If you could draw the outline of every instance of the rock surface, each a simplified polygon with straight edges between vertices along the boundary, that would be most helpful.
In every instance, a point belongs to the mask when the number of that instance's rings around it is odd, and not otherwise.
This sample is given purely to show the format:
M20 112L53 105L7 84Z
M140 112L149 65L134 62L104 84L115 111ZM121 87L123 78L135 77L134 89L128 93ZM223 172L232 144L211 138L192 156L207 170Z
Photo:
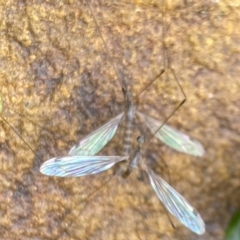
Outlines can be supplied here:
M224 231L232 214L239 206L240 190L240 110L240 86L239 69L240 53L239 0L226 2L220 1L149 1L134 0L130 1L95 1L91 6L112 59L110 60L86 1L31 1L0 1L1 30L0 45L0 82L3 107L0 123L0 231L1 239L184 239L223 239ZM171 178L171 185L189 201L201 214L206 224L206 233L202 236L195 235L171 217L176 229L173 228L165 211L151 188L146 176L137 170L126 180L114 178L102 190L91 196L100 186L112 176L112 170L99 175L79 178L67 178L63 179L44 176L39 173L39 168L43 162L52 157L66 155L69 149L78 141L113 117L123 109L123 98L120 85L125 81L132 91L136 95L161 72L167 59L166 55L170 59L170 63L187 97L187 102L169 119L169 124L197 139L204 145L207 154L202 158L192 157L173 151L154 139L145 148L145 156L149 165L167 181ZM164 121L184 98L167 63L165 72L150 88L139 95L138 102L141 110ZM121 154L122 130L100 154L113 155ZM120 78L115 74L113 62L119 72ZM136 127L133 139L140 134ZM163 158L168 168L163 163Z

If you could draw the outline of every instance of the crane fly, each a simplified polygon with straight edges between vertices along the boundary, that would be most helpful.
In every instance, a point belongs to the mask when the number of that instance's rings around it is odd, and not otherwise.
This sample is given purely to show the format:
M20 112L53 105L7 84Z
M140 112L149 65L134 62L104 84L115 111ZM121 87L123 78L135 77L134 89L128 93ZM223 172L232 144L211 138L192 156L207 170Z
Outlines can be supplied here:
M184 225L192 231L200 235L205 232L205 224L197 210L190 205L186 199L182 196L143 162L142 155L142 146L144 142L144 136L138 136L138 147L132 159L129 162L129 156L82 156L76 155L52 158L43 164L40 169L41 173L51 176L66 177L79 177L93 174L97 174L107 170L116 164L123 161L127 162L125 169L120 175L124 178L128 177L134 169L139 167L147 173L151 185L158 198L169 212L174 216Z
M121 83L125 101L125 110L80 141L78 144L72 147L67 156L53 158L45 162L40 169L41 173L51 176L66 177L78 177L101 173L121 163L128 163L125 167L125 171L115 172L125 178L138 166L146 172L149 178L151 185L159 199L170 213L176 217L181 223L197 234L203 234L205 231L205 225L199 213L175 190L152 170L143 163L141 150L144 141L142 136L138 138L138 148L133 157L129 162L130 156L133 119L137 117L143 122L151 133L162 142L175 150L194 156L203 156L205 151L202 145L196 140L192 139L188 136L156 119L148 116L138 111L132 98L132 93L125 84ZM121 122L124 122L123 151L122 156L96 156L96 154L108 144L115 135ZM118 76L116 68L114 67Z

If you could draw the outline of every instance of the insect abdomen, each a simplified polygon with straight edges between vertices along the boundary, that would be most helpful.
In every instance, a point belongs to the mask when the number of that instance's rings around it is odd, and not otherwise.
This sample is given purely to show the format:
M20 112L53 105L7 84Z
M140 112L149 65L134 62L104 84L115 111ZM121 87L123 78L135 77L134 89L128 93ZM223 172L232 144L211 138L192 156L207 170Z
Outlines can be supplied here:
M130 153L131 148L131 144L132 138L131 140L132 132L132 120L128 119L127 119L125 127L124 137L123 146L123 152L124 156L128 156Z

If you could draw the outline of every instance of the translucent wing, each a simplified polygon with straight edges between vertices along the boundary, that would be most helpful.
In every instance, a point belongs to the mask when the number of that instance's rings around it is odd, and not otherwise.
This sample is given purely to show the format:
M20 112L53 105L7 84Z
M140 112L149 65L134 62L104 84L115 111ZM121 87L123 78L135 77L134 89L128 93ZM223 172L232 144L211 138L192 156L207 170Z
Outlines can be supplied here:
M98 152L112 139L115 134L119 124L124 114L123 112L116 117L104 125L93 132L87 136L76 145L72 147L68 154L69 155L93 156L94 155Z
M199 235L204 233L205 231L205 225L200 215L197 211L197 210L192 207L183 197L152 170L146 167L147 172L152 186L159 199L160 199L168 211L172 214L182 223L191 230Z
M153 135L154 134L159 139L167 145L172 148L178 151L188 154L196 156L203 156L205 152L203 146L196 140L191 139L190 137L173 128L170 127L165 124L159 129L162 123L161 122L157 120L147 116L139 112L137 112L138 116L144 120L146 124L146 125Z
M99 173L108 169L118 162L122 161L128 158L129 157L123 156L64 156L66 157L54 158L50 159L43 163L39 171L43 174L51 176L68 177L76 177Z

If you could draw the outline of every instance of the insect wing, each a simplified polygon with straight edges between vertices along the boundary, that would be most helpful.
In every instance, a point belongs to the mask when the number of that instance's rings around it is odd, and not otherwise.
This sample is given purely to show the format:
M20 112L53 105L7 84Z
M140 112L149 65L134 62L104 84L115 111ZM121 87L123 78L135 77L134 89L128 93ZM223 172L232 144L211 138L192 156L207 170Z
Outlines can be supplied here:
M41 173L49 176L70 177L76 177L88 175L92 174L96 174L109 169L110 168L115 164L128 158L129 157L123 156L64 156L66 157L54 158L48 160L44 163L42 165L40 169Z
M72 147L68 154L69 155L93 156L94 155L100 151L113 137L115 134L119 124L124 114L123 112L116 117L104 125L93 132L87 136L76 145Z
M199 156L203 156L205 152L205 151L201 143L200 143L196 140L191 139L190 137L173 128L166 125L167 124L163 125L159 130L159 128L162 124L161 122L157 120L147 116L141 113L137 112L138 116L144 120L146 124L146 125L152 134L153 134L164 143L170 147L180 152L182 152L190 155Z
M186 199L185 199L175 190L152 170L146 167L146 170L148 174L152 187L160 200L164 205L169 212L173 215L182 223L191 230L199 235L204 233L205 231L205 225L199 213L188 203Z

